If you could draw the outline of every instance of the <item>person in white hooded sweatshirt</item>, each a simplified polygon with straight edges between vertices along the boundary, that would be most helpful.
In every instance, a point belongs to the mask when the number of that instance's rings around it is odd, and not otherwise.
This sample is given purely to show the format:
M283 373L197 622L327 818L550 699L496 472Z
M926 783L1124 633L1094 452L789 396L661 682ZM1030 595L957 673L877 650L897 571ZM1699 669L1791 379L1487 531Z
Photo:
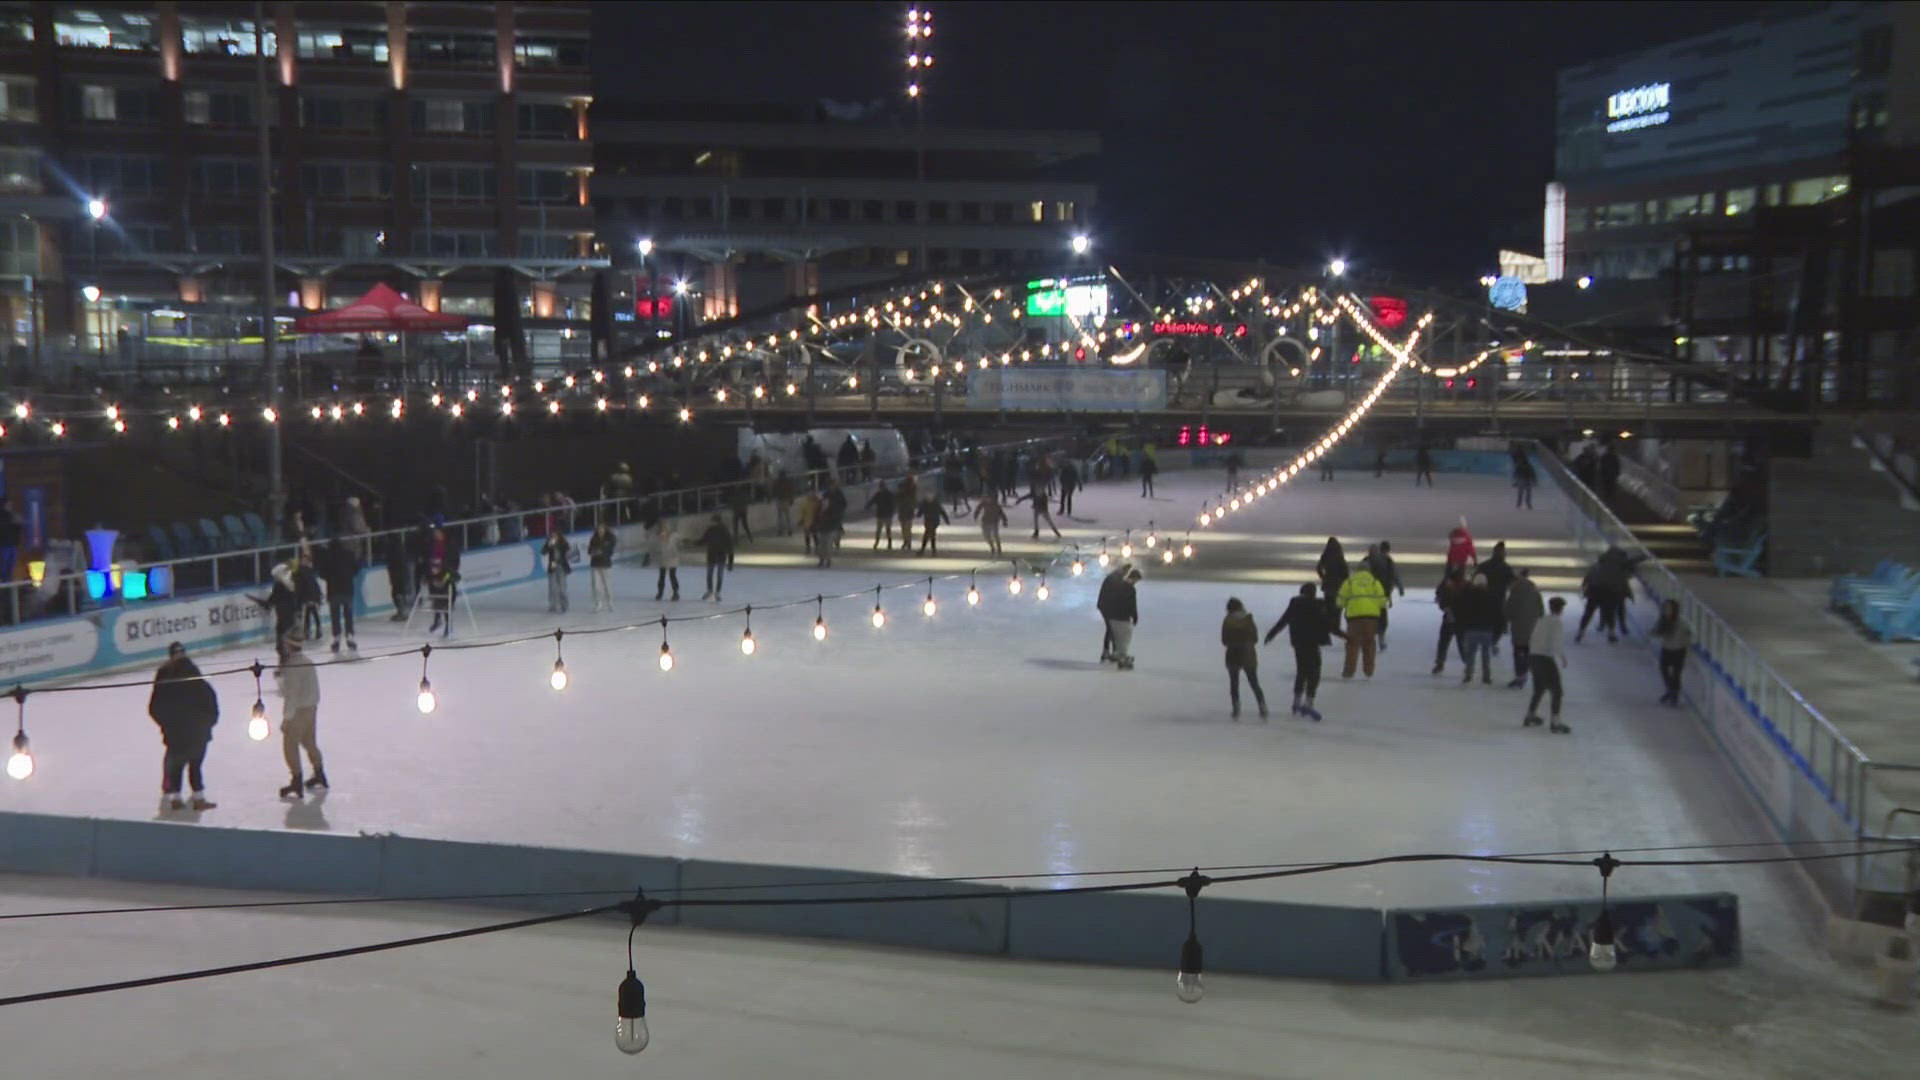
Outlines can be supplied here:
M283 700L282 719L283 755L290 773L290 782L278 792L283 800L300 801L308 790L323 790L329 787L322 755L317 743L317 711L320 695L316 669L302 650L305 635L297 628L283 639L284 648L280 666L280 692ZM303 780L301 755L304 750L312 766L312 777Z
M1529 643L1529 659L1533 688L1523 727L1539 726L1542 722L1536 712L1543 695L1550 695L1551 721L1549 730L1553 733L1570 733L1570 728L1560 720L1563 697L1561 670L1566 666L1565 633L1560 617L1566 606L1565 598L1556 596L1549 601L1547 612L1534 626Z

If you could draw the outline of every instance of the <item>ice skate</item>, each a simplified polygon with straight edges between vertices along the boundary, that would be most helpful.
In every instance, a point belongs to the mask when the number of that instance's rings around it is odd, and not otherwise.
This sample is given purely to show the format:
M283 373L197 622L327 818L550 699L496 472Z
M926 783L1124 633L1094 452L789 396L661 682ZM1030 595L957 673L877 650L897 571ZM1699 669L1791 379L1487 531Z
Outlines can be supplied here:
M1530 713L1523 720L1523 728L1539 726L1544 722L1538 717Z
M1516 689L1523 688L1525 684L1525 677L1515 677L1506 684L1507 689Z
M358 649L357 642L352 638L348 638L346 643L347 651L357 653Z
M1237 722L1240 716L1240 704L1236 701L1232 703L1230 714L1230 718Z
M701 598L702 601L714 600L714 594L710 589L709 591L704 592Z
M1444 663L1436 663L1433 667L1431 673L1433 675L1438 675L1442 673L1444 668Z
M1566 734L1571 732L1571 728L1556 717L1552 722L1549 728L1550 732L1557 734Z
M1258 711L1260 717L1264 723L1269 719L1269 713L1266 705L1263 701L1258 703Z
M327 790L329 786L324 770L318 770L311 778L307 780L305 786L308 791Z
M1319 722L1323 720L1322 714L1314 707L1310 703L1302 707L1302 712L1310 721Z
M1131 671L1134 667L1134 660L1130 657L1121 657L1117 659L1118 669L1124 671Z
M336 639L331 643L331 652L336 656L340 654L342 650L342 644L340 640Z
M204 811L216 808L218 804L213 802L206 798L203 792L195 792L190 803L190 808L195 811Z
M174 812L185 810L187 805L178 794L163 793L160 800L159 811L163 813Z
M289 802L298 802L304 799L304 786L300 777L295 776L288 785L282 787L278 793L281 800Z

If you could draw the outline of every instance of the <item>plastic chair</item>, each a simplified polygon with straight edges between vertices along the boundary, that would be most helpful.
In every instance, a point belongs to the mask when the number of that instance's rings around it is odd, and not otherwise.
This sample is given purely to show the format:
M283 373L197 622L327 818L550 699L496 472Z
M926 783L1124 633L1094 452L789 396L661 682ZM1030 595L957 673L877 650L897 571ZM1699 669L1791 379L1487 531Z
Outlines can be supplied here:
M205 553L201 540L184 520L171 523L170 529L173 535L178 556L183 558Z
M1843 602L1847 590L1852 587L1861 585L1872 586L1891 584L1905 569L1893 559L1881 560L1870 573L1863 575L1836 575L1830 586L1830 601L1837 606Z
M155 525L147 525L144 531L151 553L151 561L166 562L171 561L179 557L176 553L174 543L164 527Z
M269 546L272 542L271 535L264 521L258 513L253 511L247 511L241 516L250 534L250 547L262 547Z
M203 518L196 521L196 526L208 553L216 553L227 550L227 541L220 529L211 519Z
M1712 553L1712 564L1717 575L1724 576L1759 577L1760 573L1755 567L1765 548L1766 532L1761 532L1750 541L1742 544L1727 543L1715 546Z
M251 534L238 516L234 514L227 514L220 521L229 549L234 550L246 549L253 546Z

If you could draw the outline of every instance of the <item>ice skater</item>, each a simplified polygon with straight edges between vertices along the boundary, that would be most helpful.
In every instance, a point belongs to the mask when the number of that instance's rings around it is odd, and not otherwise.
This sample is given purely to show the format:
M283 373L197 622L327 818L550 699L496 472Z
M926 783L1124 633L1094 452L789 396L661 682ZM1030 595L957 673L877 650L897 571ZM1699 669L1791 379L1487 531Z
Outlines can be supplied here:
M677 573L681 557L679 539L671 522L663 520L652 533L650 540L657 569L656 602L661 600L670 580L672 589L671 601L678 602L680 598L680 585Z
M1316 565L1320 588L1330 615L1337 615L1336 597L1340 587L1350 574L1343 547L1337 537L1330 537Z
M1073 507L1073 494L1081 486L1079 472L1071 460L1064 460L1061 465L1057 475L1059 494L1059 512L1064 516L1071 516Z
M1131 638L1138 621L1137 584L1143 575L1137 568L1130 565L1104 580L1097 601L1097 609L1106 620L1111 636L1111 657L1120 670L1133 670L1134 658L1130 651Z
M1688 652L1692 644L1692 633L1681 617L1680 607L1677 601L1670 599L1662 603L1659 617L1653 632L1660 646L1659 668L1664 688L1660 703L1670 706L1679 706L1682 689L1682 678Z
M569 610L569 597L568 578L572 570L573 548L564 531L556 530L548 536L540 551L544 558L548 587L548 612L564 614Z
M1321 677L1322 665L1321 649L1339 632L1328 615L1326 607L1315 594L1315 585L1306 582L1281 617L1267 633L1264 640L1270 643L1284 628L1288 631L1296 662L1292 713L1318 722L1323 719L1314 704Z
M1529 642L1531 677L1534 685L1522 727L1539 726L1542 722L1536 712L1543 696L1550 696L1551 733L1569 733L1570 729L1561 719L1563 696L1561 669L1566 666L1565 637L1561 617L1566 605L1565 598L1554 596L1548 603L1548 611L1535 626Z
M911 554L914 545L913 534L913 527L916 516L919 512L918 496L918 487L915 477L910 473L900 480L896 494L896 509L900 530L902 551Z
M1472 537L1467 526L1466 519L1462 516L1457 525L1448 533L1448 544L1446 556L1446 568L1449 573L1457 569L1472 569L1478 566L1477 554Z
M1515 455L1513 461L1513 485L1516 491L1515 508L1533 509L1533 491L1537 481L1537 474L1529 456L1523 452Z
M1545 613L1545 608L1539 589L1531 580L1529 571L1521 567L1509 588L1504 607L1512 644L1514 675L1507 688L1516 689L1525 686L1529 669L1530 645L1533 630Z
M924 556L930 554L938 558L937 539L938 527L951 522L937 493L930 492L921 502L919 508L921 518L922 536L918 554Z
M187 654L183 645L177 641L170 644L167 658L156 671L147 711L160 730L164 746L161 804L161 811L210 810L217 806L207 798L202 768L206 750L218 718L218 697ZM183 771L192 793L191 804L181 798Z
M1225 662L1229 677L1231 716L1236 722L1240 715L1240 680L1243 673L1254 696L1260 717L1264 722L1268 717L1268 709L1257 675L1259 633L1255 619L1238 598L1228 598L1221 630L1221 642L1225 649Z
M721 601L727 567L733 551L733 535L723 523L719 515L715 514L697 541L705 550L705 590L701 600Z
M1415 479L1416 487L1421 486L1424 481L1425 486L1432 487L1434 483L1432 455L1428 447L1423 443L1416 448L1415 459Z
M1034 517L1032 539L1040 539L1040 525L1043 520L1058 540L1062 535L1049 510L1050 500L1040 473L1036 470L1032 475L1029 492L1015 500L1030 502Z
M1477 574L1469 581L1466 590L1455 598L1453 611L1456 630L1460 636L1465 670L1462 683L1469 683L1473 679L1475 660L1479 658L1483 683L1491 683L1492 646L1500 617L1500 605L1484 575Z
M596 528L588 543L588 554L592 595L595 612L612 612L613 606L610 583L610 573L617 544L617 538L610 524L603 520Z
M896 509L895 493L884 480L876 484L865 505L865 509L873 510L875 517L875 533L873 549L878 550L884 536L888 551L892 551L894 544L894 529L893 525Z
M279 669L282 700L282 720L283 756L290 773L290 782L278 792L283 801L300 801L307 792L329 789L322 756L317 741L317 712L320 696L316 668L302 650L306 638L297 628L284 639L283 657ZM301 755L304 750L312 769L312 778L303 780Z
M326 547L322 576L325 584L332 634L331 649L337 655L342 649L344 623L344 643L348 650L357 651L354 622L354 593L361 565L356 546L348 543L345 537L336 534Z
M983 490L973 512L979 523L983 537L991 554L999 558L1002 554L1000 534L1001 527L1008 522L1008 516L992 490Z
M1464 663L1466 658L1464 640L1457 621L1457 605L1469 586L1464 569L1454 569L1446 572L1435 590L1435 603L1441 615L1432 675L1442 674L1449 647L1455 643Z
M1365 561L1368 568L1384 588L1388 596L1387 606L1382 611L1378 634L1378 647L1380 652L1386 651L1390 611L1396 590L1403 599L1406 591L1391 553L1391 542L1383 540L1369 548Z
M1345 612L1347 624L1346 645L1342 677L1351 678L1359 666L1369 680L1375 674L1377 629L1387 604L1385 588L1363 564L1340 585L1335 598L1339 608Z
M1144 450L1140 467L1141 493L1141 498L1154 498L1154 480L1159 470L1157 461L1152 453Z

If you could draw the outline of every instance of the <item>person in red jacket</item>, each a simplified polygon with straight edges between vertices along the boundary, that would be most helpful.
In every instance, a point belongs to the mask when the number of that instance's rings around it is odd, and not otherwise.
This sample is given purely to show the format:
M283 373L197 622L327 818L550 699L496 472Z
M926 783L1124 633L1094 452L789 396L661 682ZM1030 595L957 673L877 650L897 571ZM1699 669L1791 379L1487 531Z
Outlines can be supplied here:
M1449 532L1446 564L1448 573L1461 569L1477 568L1478 564L1476 549L1463 516L1458 525Z

